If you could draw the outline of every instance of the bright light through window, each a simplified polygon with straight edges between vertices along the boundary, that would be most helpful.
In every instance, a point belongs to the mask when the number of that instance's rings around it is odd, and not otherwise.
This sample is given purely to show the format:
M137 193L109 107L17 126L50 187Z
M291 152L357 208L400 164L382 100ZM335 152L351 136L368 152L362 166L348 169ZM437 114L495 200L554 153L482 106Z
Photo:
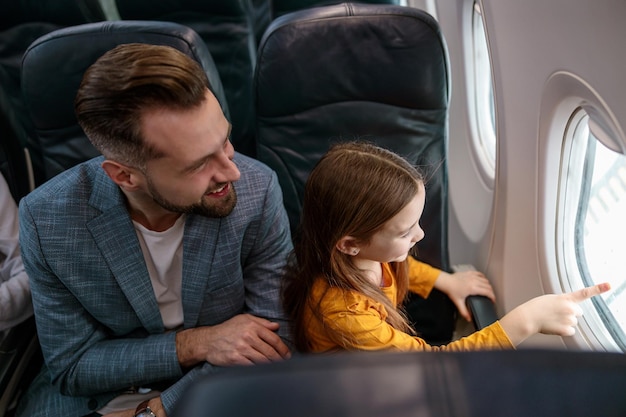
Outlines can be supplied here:
M560 278L566 280L569 288L577 288L603 282L609 282L613 288L609 293L592 299L592 304L602 324L596 328L592 326L594 332L604 332L619 348L626 351L626 257L626 168L626 157L607 148L590 133L588 127L588 117L584 111L579 110L572 119L568 132L571 136L571 150L568 158L564 158L566 176L563 224L564 245L561 252L566 274Z
M485 30L480 5L476 2L474 6L472 20L474 77L473 93L474 99L474 117L476 132L475 144L484 169L489 178L493 178L495 174L496 142L495 127L495 111L490 58Z

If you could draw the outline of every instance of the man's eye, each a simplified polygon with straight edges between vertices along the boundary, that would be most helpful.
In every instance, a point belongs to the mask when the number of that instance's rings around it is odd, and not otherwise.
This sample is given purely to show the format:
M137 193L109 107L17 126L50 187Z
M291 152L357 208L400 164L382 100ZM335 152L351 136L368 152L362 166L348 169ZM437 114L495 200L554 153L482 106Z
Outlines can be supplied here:
M195 173L201 171L206 166L206 162L204 162L200 164L192 169L191 171Z

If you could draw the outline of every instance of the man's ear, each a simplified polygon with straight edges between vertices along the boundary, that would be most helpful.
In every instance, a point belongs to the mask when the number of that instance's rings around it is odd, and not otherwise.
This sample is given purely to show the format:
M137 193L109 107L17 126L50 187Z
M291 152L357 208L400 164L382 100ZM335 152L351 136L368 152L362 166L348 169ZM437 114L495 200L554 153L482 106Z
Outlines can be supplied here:
M129 167L114 160L105 159L101 165L106 173L118 186L127 191L132 191L137 189L141 183L142 176L137 168Z
M356 239L350 236L343 236L336 244L336 248L341 252L347 255L354 256L358 254L360 250L360 248Z

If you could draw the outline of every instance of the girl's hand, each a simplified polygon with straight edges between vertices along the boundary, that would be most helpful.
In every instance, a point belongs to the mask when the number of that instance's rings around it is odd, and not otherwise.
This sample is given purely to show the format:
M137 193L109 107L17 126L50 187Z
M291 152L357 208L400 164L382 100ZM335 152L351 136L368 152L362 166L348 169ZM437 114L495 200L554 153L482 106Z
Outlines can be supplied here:
M482 272L474 271L466 271L450 274L442 271L435 283L435 288L445 293L453 302L457 308L460 315L468 321L471 321L471 314L468 310L465 303L467 296L474 295L483 295L495 302L495 293L489 281Z
M582 310L578 304L587 299L610 290L610 286L607 282L575 291L558 295L552 294L540 296L532 299L514 309L499 321L514 345L517 345L530 336L538 333L563 336L571 336L575 334L575 329L578 323L578 317L582 316Z

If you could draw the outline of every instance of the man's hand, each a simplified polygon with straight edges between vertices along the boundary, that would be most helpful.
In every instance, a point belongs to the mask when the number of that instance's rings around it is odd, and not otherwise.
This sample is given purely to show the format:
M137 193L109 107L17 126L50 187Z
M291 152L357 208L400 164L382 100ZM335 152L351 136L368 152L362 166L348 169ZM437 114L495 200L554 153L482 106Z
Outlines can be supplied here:
M247 365L277 361L288 359L291 355L289 349L283 342L276 332L280 324L248 314L240 314L218 325L184 330L177 333L176 340L177 353L182 367L188 367L193 366L200 362L204 361L217 366Z

